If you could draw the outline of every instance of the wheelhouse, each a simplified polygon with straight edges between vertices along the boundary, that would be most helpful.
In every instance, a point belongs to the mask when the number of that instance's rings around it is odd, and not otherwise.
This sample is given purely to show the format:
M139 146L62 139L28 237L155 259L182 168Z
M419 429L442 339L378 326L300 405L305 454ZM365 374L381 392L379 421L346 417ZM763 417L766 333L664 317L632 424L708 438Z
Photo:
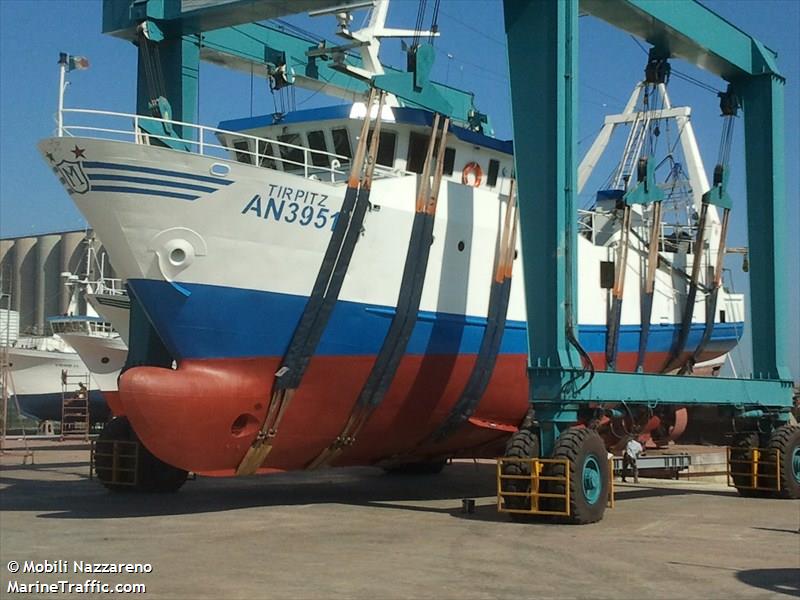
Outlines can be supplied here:
M366 111L363 103L330 107L225 121L219 124L221 142L231 149L232 155L237 161L338 183L346 179ZM507 188L513 169L512 143L455 125L451 125L444 156L444 179L450 181L496 191ZM384 106L383 121L376 160L376 176L418 174L422 172L432 121L432 114L420 109Z

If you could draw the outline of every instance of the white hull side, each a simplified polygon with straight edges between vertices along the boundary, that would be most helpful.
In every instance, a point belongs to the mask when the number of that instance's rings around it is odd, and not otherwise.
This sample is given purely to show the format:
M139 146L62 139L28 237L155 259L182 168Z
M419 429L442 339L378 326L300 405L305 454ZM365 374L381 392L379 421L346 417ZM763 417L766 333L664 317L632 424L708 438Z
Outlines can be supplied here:
M312 180L286 173L234 162L224 162L231 170L224 179L233 183L190 202L151 195L101 192L73 193L72 198L102 238L118 273L124 278L193 283L303 295L310 291L329 237L331 220L320 229L313 225L322 207L331 215L341 207L345 186ZM495 249L507 199L487 190L448 182L441 190L433 246L420 310L485 317ZM396 301L412 220L417 177L407 176L374 181L371 202L381 209L369 213L340 296L342 300L391 307ZM76 144L85 149L87 159L208 176L217 159L145 145L77 138L42 141L42 150L62 157ZM579 260L579 323L605 325L608 291L599 287L600 262L615 259L612 246L595 246L581 236L578 240ZM684 293L675 291L676 277L662 270L658 271L652 321L653 325L680 322ZM644 260L640 252L629 252L628 280L621 324L639 324L640 309L638 282ZM525 321L522 269L518 258L508 316L510 320ZM297 200L295 211L313 205L312 225L301 226L297 216L289 223L291 201L299 190L318 201ZM741 296L722 293L719 306L728 313L727 321L743 320ZM170 261L170 252L178 246L189 255L178 267ZM704 323L704 299L699 293L692 321ZM675 255L677 266L689 270L691 257ZM275 220L275 206L285 201L281 219ZM266 208L270 197L274 198L273 211ZM257 195L261 198L260 207L252 201ZM95 175L107 172L102 169L93 169Z

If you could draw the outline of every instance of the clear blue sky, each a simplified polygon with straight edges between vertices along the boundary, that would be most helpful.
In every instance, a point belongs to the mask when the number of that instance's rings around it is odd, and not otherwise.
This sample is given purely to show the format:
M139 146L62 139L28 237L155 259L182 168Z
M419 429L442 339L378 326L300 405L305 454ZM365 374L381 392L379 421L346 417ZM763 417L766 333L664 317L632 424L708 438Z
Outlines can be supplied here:
M54 132L58 74L56 62L59 50L90 58L91 69L72 73L67 106L134 112L136 51L132 44L101 34L101 2L97 0L0 0L0 238L82 227L85 223L35 150L36 141ZM793 345L791 367L795 378L800 378L800 234L800 180L800 124L800 0L704 0L704 4L778 52L780 68L786 77L786 188L789 213L785 230L789 259L785 267L791 283L789 326ZM433 78L475 92L477 107L490 114L498 138L511 137L509 92L501 5L498 0L442 0L439 24L443 35L436 43L438 54ZM620 110L643 71L645 54L630 37L588 16L581 19L580 104L580 150L588 148L606 113ZM273 112L272 100L264 80L256 80L252 97L250 77L204 64L201 71L200 123L214 125L221 120L245 116ZM675 78L669 85L673 103L692 105L694 124L708 172L712 171L720 136L718 102L713 94ZM746 245L744 177L742 165L742 124L738 124L730 188L736 204L731 245ZM393 0L388 25L413 28L418 4L415 0ZM335 30L333 17L311 18L302 15L287 20L331 39ZM405 63L398 40L384 42L383 61L400 67ZM675 61L672 66L722 90L724 83L690 65ZM298 91L297 99L307 108L339 102L319 94L312 97ZM747 290L746 277L739 268L739 258L729 260L737 290ZM608 174L610 161L599 166L598 172Z

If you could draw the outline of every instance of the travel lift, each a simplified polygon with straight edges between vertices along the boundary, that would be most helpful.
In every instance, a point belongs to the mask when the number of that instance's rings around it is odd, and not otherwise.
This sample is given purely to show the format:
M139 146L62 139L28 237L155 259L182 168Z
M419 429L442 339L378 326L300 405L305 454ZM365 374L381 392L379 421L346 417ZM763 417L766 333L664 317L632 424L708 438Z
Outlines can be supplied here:
M747 477L732 463L734 485L744 494L765 493L800 497L800 429L787 426L792 400L787 358L785 260L781 228L785 222L783 163L783 80L771 50L694 1L664 3L657 0L567 0L561 1L503 0L510 70L516 160L537 165L516 170L528 324L530 413L509 445L512 455L527 460L529 496L540 482L555 498L543 497L544 505L580 524L602 519L611 483L605 447L592 427L573 427L579 422L591 424L608 415L656 406L715 405L730 418L737 437L731 460L747 462ZM656 58L684 58L725 79L742 105L745 123L749 244L751 265L751 320L755 379L748 380L593 371L576 338L576 182L577 32L579 9L652 44ZM158 44L158 70L151 70L149 91L146 62L140 59L137 113L171 115L176 121L195 122L199 59L253 73L253 64L280 80L358 101L369 85L343 72L342 48L309 47L307 39L255 22L307 10L344 12L373 3L360 3L336 10L339 0L300 0L291 4L237 0L204 3L185 10L181 0L104 0L103 31L132 41L143 35ZM434 54L427 44L413 48L407 73L388 70L372 77L372 85L407 105L422 107L478 129L485 118L472 107L472 96L427 80ZM139 364L171 364L171 359L132 295L131 320L132 340L127 367ZM636 169L642 193L629 195L627 200L658 204L652 183L652 164ZM370 66L369 42L348 31L346 21L341 32L361 54L361 66ZM725 165L706 202L724 207ZM343 431L341 440L352 436L362 418L354 413L356 426ZM152 97L165 91L168 105ZM293 64L304 64L303 72L292 72ZM388 34L379 21L369 26ZM530 119L531 114L547 115L546 119ZM536 457L549 457L550 463L537 462Z
M611 485L605 447L591 427L575 428L575 424L614 415L620 406L633 411L661 405L682 406L713 405L733 421L738 461L766 461L743 474L738 462L733 483L746 495L753 490L783 497L800 497L800 428L789 425L792 381L787 365L788 341L784 321L789 317L783 268L786 264L782 228L785 222L783 147L783 78L779 73L772 51L696 2L666 3L655 0L567 0L560 2L503 0L508 47L516 161L530 161L536 168L517 167L528 329L531 415L529 427L516 434L537 442L523 444L542 457L567 460L568 464L544 465L544 473L561 480L541 482L559 494L565 487L568 520L580 524L602 519ZM752 264L750 305L755 378L748 380L591 370L585 363L574 330L576 319L576 188L577 64L579 10L649 42L660 57L683 58L725 79L742 104L745 123L749 245ZM705 201L725 208L724 169ZM649 179L648 167L638 172L644 183ZM535 113L549 118L530 119ZM756 452L765 445L770 452Z

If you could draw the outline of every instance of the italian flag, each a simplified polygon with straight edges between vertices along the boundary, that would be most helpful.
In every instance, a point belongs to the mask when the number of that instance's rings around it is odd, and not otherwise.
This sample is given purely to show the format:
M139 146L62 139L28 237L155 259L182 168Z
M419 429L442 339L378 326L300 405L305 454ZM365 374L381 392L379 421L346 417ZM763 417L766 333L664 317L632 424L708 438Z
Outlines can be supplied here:
M72 56L62 52L59 55L59 64L65 66L67 71L80 70L84 70L89 68L89 61L86 57L80 56Z
M89 61L86 57L80 56L69 56L68 61L68 71L79 70L84 70L89 68Z

